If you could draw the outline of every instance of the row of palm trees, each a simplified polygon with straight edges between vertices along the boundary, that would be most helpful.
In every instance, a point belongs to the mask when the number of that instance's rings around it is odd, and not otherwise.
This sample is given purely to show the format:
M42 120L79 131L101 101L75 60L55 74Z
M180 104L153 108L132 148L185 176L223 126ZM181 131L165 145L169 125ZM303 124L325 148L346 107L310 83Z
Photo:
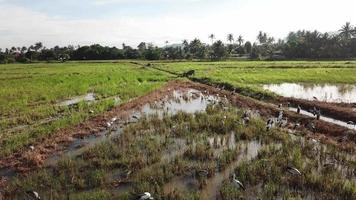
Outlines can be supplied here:
M227 41L231 44L233 44L235 41L234 35L231 33L227 35ZM240 34L236 40L238 43L240 47L243 44L244 40L242 36ZM216 37L215 38L215 34L211 34L209 35L209 39L210 39L212 44L213 44Z
M339 35L340 35L347 39L351 39L352 37L356 37L356 27L352 26L350 22L346 22L346 24L342 26L340 30L339 31ZM257 37L258 42L260 43L273 42L274 40L274 38L272 37L268 37L267 34L260 31ZM234 41L235 43L235 38L233 34L231 33L227 35L227 40L231 45ZM243 37L240 35L239 35L236 41L238 42L239 46L241 46L244 41ZM213 44L216 37L213 33L209 35L209 39L210 39L212 44Z

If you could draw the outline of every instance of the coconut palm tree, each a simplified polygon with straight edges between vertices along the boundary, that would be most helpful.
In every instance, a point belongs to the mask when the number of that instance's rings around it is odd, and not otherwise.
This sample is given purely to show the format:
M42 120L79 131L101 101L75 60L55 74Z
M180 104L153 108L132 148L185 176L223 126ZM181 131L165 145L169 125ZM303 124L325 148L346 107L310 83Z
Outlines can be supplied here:
M227 39L231 44L234 40L234 38L233 34L229 34L227 35Z
M258 40L260 44L262 44L267 42L267 34L261 31L260 31L257 37Z
M342 28L338 31L340 32L340 36L344 37L342 38L350 39L351 37L356 35L356 29L349 23L351 22L346 22L346 24L342 26Z
M211 38L212 44L214 43L215 35L214 34L210 34L209 37L210 40Z
M238 41L240 47L244 41L243 37L240 35L239 34Z
M35 44L34 49L37 53L42 47L43 49L43 45L42 42L38 42L36 43Z

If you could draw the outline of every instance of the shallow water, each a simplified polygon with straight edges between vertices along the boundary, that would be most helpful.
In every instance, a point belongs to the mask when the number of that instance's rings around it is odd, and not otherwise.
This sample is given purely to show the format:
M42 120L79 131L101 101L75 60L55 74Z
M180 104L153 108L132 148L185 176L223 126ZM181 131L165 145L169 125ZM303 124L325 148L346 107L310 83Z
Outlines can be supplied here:
M67 100L63 101L60 103L58 104L61 106L68 106L76 104L82 101L90 102L91 101L95 101L95 94L93 93L89 93L83 96L74 97L74 98Z
M346 103L356 103L356 85L342 84L319 84L321 85L313 84L286 83L280 84L273 84L263 85L263 88L273 92L284 97L290 97L308 100L314 100L314 97L316 97L318 101L332 102L341 103L341 102Z
M327 117L321 115L320 118L320 120L328 122L334 124L338 125L351 129L356 130L356 126L355 125L347 124L348 123L340 120L339 120ZM305 110L301 110L300 113L300 114L315 118L315 116L311 113ZM290 107L289 110L295 112L297 112L297 108Z
M235 161L230 164L222 171L217 171L213 177L207 179L206 182L207 184L201 192L203 199L215 199L219 198L219 191L222 184L224 180L228 180L234 171L237 166L243 161L247 161L253 159L258 155L258 151L262 146L261 142L255 141L242 141L235 143L234 147L238 147L241 151ZM164 188L164 192L167 194L173 192L174 190L187 191L195 191L199 190L198 181L192 176L182 176L180 177L176 177L172 179L169 183L165 184ZM234 137L234 134L230 134L229 138ZM209 143L213 139L208 138ZM232 147L228 144L226 144L226 147ZM220 147L223 148L224 146Z
M147 115L158 114L161 118L165 112L166 113L171 115L175 114L179 111L189 113L193 113L205 111L208 105L213 103L218 102L219 98L215 96L209 95L203 95L200 91L191 89L185 92L177 91L172 91L172 96L170 97L167 96L163 101L157 102L153 104L146 104L141 110L137 110L133 111L130 118L123 121L118 120L114 122L111 128L103 131L94 135L73 141L71 145L63 152L58 155L54 155L49 158L45 161L45 166L54 166L58 161L61 157L65 156L74 157L79 155L89 148L94 146L94 145L104 141L111 137L117 137L123 132L124 126L128 124L137 122L137 120L143 116Z

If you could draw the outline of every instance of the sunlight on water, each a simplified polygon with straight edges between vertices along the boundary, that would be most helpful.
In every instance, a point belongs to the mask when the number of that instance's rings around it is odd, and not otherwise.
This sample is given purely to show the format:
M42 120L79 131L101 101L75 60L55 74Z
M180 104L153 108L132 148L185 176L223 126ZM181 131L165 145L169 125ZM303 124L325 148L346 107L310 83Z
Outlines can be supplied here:
M343 103L356 103L356 85L340 84L335 85L327 84L318 85L312 84L285 83L282 84L273 84L263 85L264 89L274 92L279 95L286 97L290 97L303 99L310 100L314 100L314 96L320 101Z

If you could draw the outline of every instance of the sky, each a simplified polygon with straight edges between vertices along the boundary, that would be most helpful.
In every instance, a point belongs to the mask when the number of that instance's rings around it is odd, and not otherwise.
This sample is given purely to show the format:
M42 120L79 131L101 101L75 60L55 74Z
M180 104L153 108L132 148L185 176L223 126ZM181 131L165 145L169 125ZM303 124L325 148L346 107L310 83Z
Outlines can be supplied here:
M212 33L219 39L226 42L226 35L231 33L236 37L241 34L244 39L254 42L259 31L263 31L276 38L285 38L289 32L301 29L328 32L336 31L348 21L356 26L356 0L0 0L0 48L16 46L28 46L40 40L46 47L74 45L87 45L97 43L104 45L121 47L122 43L136 47L141 41L148 42L161 46L167 41L171 44L180 43L184 39L190 40L198 38L207 43L211 42L208 37Z

